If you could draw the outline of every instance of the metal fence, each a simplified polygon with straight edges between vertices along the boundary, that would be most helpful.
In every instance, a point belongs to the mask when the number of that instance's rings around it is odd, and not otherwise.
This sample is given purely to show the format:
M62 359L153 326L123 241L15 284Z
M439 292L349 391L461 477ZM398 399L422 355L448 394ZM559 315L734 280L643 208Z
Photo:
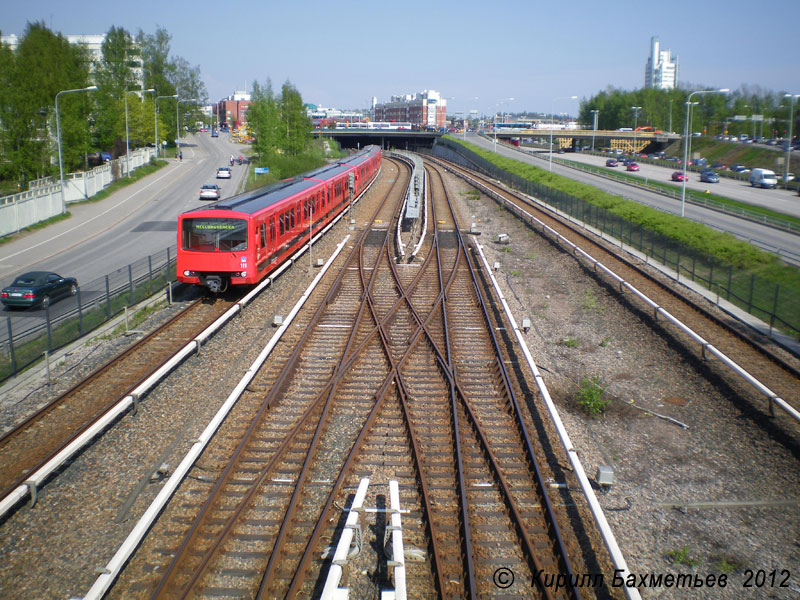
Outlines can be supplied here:
M664 235L629 221L593 204L555 189L528 180L503 170L465 147L446 139L439 139L433 149L434 155L485 174L542 201L633 248L672 269L681 277L692 280L717 295L760 319L769 325L768 335L772 338L773 330L778 330L796 339L800 339L800 304L797 300L796 290L783 286L731 265L700 251L689 248Z
M0 382L14 376L42 358L45 352L52 352L68 345L121 313L126 309L170 285L175 279L176 246L172 246L92 281L80 283L79 292L75 295L53 303L44 310L33 308L16 314L23 318L12 320L11 316L6 316L5 331L0 333Z

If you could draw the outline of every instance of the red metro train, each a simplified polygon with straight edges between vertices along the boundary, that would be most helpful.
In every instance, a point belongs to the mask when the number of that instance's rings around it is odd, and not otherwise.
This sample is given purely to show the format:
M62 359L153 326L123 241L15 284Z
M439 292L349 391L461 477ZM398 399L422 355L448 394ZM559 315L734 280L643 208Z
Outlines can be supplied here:
M309 239L309 225L313 224L313 233L320 230L345 209L351 199L359 195L376 176L381 166L382 154L379 146L369 146L348 158L293 178L216 202L209 206L185 212L178 217L177 276L181 282L206 286L212 293L224 292L230 286L256 284Z

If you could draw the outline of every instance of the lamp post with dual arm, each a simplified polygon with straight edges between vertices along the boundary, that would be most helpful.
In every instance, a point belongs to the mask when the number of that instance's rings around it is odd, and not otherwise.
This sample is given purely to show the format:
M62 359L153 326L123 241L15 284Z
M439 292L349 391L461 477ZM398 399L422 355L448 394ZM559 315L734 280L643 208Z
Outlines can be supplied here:
M681 202L681 217L685 216L685 204L686 182L688 178L688 171L687 160L688 162L690 116L692 104L691 99L694 95L700 95L712 93L726 93L730 90L727 88L713 90L701 90L690 93L686 103L686 117L684 125L684 146L683 169L684 175L682 183Z
M792 147L792 129L795 119L795 114L794 110L795 102L800 96L800 94L791 94L787 93L783 96L790 99L789 121L788 126L788 134L786 144L786 155L784 169L784 185L788 183L788 179L790 164L790 155Z
M158 115L159 113L157 104L158 100L166 98L173 98L177 99L179 95L176 94L172 95L157 96L155 99L154 104L155 134L156 152L156 156L158 159L160 149L159 145L158 130Z
M59 163L61 195L62 205L62 214L66 212L65 203L63 166L59 111L58 106L58 100L60 95L70 93L96 91L98 87L93 85L83 88L68 90L64 90L57 93L55 99L55 107L57 126L57 139Z
M551 124L550 129L549 152L549 170L552 171L552 158L553 138L554 116L554 109L553 105L555 101L565 99L574 100L578 98L576 94L572 96L564 97L557 97L552 100L551 105Z

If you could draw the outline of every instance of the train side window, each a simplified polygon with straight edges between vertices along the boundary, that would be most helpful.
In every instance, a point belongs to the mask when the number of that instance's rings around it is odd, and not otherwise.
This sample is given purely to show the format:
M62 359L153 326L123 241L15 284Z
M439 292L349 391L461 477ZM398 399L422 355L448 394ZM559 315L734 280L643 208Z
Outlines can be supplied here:
M266 247L267 243L266 234L266 225L267 224L263 223L260 226L260 239L261 247Z
M283 236L285 231L284 219L284 215L282 212L279 216L279 226L280 236Z
M292 207L289 212L290 213L291 227L293 230L295 227L295 207Z
M270 221L270 242L274 242L275 240L275 220L273 217Z

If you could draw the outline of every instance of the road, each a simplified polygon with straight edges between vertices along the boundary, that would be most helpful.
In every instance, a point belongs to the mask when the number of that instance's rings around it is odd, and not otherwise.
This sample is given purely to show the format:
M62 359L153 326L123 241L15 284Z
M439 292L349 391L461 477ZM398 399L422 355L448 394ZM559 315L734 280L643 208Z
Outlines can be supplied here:
M693 190L701 192L709 191L714 194L753 205L765 207L789 215L800 217L800 199L796 191L781 189L774 190L755 188L750 185L747 178L741 180L724 177L720 177L720 183L704 183L700 181L699 173L690 172L686 190ZM639 172L626 172L626 174L648 180L671 183L671 173L681 170L678 163L671 167L663 167L646 163L637 163L641 167ZM609 155L600 156L579 153L557 154L557 158L604 168ZM625 171L625 167L620 165L608 170ZM680 186L680 182L673 185Z
M229 166L229 156L243 154L243 147L230 141L229 135L224 133L213 139L208 133L198 133L182 140L183 160L179 161L170 156L168 166L98 202L89 202L67 206L72 217L35 231L18 235L0 247L0 286L8 285L16 275L26 271L39 270L53 271L65 276L75 276L81 284L97 279L176 244L178 214L209 202L198 200L201 184L216 182L222 187L222 197L230 197L239 191L248 167L234 165L232 180L215 180L217 166ZM4 309L1 315L11 317L13 331L31 326L31 321L44 321L44 312L40 310L11 311ZM7 339L7 326L0 327L0 341ZM51 304L51 310L58 314L60 303Z
M730 232L737 237L781 256L794 264L800 265L800 237L791 233L692 204L685 203L685 217L703 223L718 230ZM595 186L607 192L675 214L680 214L680 199L675 199L558 164L553 161L553 172L586 184ZM547 155L545 151L534 151L536 155L528 151L522 151L503 144L497 144L497 152L505 156L531 164L544 169L548 168ZM763 194L762 198L779 198L783 190L769 190L751 189L749 185L738 183L751 198ZM669 182L669 176L674 169L668 169L648 165L644 175ZM473 134L467 136L467 141L489 150L495 149L493 142ZM553 157L572 159L577 156L588 161L595 158L597 166L604 165L607 157L589 156L578 154L560 154ZM689 181L687 187L697 185L697 182ZM795 205L800 206L800 200L795 196ZM703 190L709 186L722 184L704 184Z

